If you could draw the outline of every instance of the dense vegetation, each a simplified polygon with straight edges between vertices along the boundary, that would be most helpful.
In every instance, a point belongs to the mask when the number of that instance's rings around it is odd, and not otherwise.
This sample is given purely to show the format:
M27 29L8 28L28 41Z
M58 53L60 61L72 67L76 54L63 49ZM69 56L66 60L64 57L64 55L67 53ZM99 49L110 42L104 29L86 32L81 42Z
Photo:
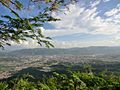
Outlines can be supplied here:
M45 77L40 80L35 81L35 78L34 78L29 75L25 75L14 80L7 82L0 82L0 90L120 90L120 76L119 76L112 74L105 74L104 72L99 74L89 73L91 72L87 73L78 71L67 71L67 73L62 74L54 72L52 76L46 77Z

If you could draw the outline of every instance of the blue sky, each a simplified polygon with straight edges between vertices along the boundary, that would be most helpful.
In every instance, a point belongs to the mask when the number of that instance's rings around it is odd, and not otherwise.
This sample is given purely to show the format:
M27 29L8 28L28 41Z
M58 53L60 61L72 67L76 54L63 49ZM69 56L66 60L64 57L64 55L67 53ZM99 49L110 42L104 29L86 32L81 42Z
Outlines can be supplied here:
M119 46L120 44L120 0L79 0L79 3L78 3L74 5L72 4L68 5L69 9L69 11L66 9L62 9L63 12L54 12L53 15L55 17L61 18L61 21L56 22L46 23L44 27L41 27L42 30L44 34L53 38L53 39L52 43L54 44L56 48L65 48L78 47L97 46ZM37 45L35 41L30 41L26 42L22 42L21 45L17 45L20 46L21 46L29 48L35 48L40 46L38 45ZM37 13L34 6L32 8L33 12L34 11L33 13L29 12L28 14L23 11L24 12L20 14L24 16L29 16L33 15ZM17 44L16 45L13 41L12 44L16 46ZM1 12L1 8L0 10Z

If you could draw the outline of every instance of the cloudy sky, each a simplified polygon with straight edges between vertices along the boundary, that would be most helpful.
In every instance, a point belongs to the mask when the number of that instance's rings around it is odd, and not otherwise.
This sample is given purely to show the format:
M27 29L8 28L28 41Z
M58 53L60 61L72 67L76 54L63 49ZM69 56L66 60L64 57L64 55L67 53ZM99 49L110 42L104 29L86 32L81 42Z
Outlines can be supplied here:
M75 5L71 4L67 7L69 7L69 11L68 9L62 9L63 12L55 13L53 13L53 16L61 19L61 21L56 22L46 23L42 30L44 34L53 38L53 39L52 43L54 44L56 48L64 48L79 47L98 46L119 46L120 44L120 0L80 0L78 1L80 2ZM35 48L40 46L36 44L35 41L31 41L29 42L24 42L20 45L18 45L22 47L33 48L33 47Z

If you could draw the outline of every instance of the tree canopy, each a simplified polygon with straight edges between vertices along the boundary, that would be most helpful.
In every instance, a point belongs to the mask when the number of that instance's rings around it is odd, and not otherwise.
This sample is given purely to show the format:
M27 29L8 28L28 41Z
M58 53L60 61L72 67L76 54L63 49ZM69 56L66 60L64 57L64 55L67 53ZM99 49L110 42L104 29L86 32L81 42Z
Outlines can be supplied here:
M50 42L51 37L47 37L43 35L40 28L38 27L42 27L44 23L54 21L56 21L61 20L52 16L52 12L54 12L58 11L62 8L68 7L66 6L71 3L75 3L77 1L75 0L26 0L26 2L23 0L0 0L0 6L4 7L4 8L8 9L8 10L12 15L12 16L8 14L4 15L0 15L0 47L3 47L3 49L5 45L12 45L8 42L11 41L13 41L19 43L21 40L24 41L28 40L28 38L36 40L39 45L40 43L41 47L43 44L47 47L54 47ZM38 8L36 8L39 13L36 15L28 17L22 17L20 13L23 11L21 10L29 10L29 8L33 5L34 5Z

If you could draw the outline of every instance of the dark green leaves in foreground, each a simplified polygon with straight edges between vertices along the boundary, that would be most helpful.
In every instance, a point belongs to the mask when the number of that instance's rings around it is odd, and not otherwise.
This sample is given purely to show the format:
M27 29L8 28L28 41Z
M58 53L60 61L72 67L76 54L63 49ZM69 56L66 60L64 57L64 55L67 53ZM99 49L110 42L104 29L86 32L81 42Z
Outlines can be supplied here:
M37 41L42 47L42 43L43 43L48 47L52 46L53 48L53 46L50 42L49 40L52 38L46 37L42 34L42 33L40 28L36 28L36 27L40 27L44 24L43 23L49 20L50 21L55 21L59 19L52 18L47 14L40 13L38 16L31 18L27 19L13 18L9 16L4 16L2 17L9 20L5 22L5 21L0 20L0 36L1 42L0 40L1 45L7 44L7 41L11 41L10 40L14 41L18 43L21 41L19 40L27 40L29 38L36 40L37 40Z
M20 41L24 41L30 39L32 39L39 43L38 44L42 46L43 45L49 48L54 46L50 43L51 39L51 38L44 36L41 31L40 27L43 27L44 23L53 21L57 21L60 20L60 19L53 17L51 13L57 11L59 11L60 7L67 7L65 6L75 1L77 0L66 0L68 1L60 0L29 0L29 4L28 1L25 5L19 0L0 0L0 5L1 5L8 9L8 10L13 16L8 15L0 16L0 47L4 47L4 45L11 45L10 42L11 41L15 41L13 42L19 43ZM39 14L37 15L32 16L24 18L21 16L20 12L23 10L29 10L29 7L31 7L31 5L39 6L37 7L37 11L39 11ZM44 8L43 9L42 4L44 4ZM18 12L19 10L19 14Z

